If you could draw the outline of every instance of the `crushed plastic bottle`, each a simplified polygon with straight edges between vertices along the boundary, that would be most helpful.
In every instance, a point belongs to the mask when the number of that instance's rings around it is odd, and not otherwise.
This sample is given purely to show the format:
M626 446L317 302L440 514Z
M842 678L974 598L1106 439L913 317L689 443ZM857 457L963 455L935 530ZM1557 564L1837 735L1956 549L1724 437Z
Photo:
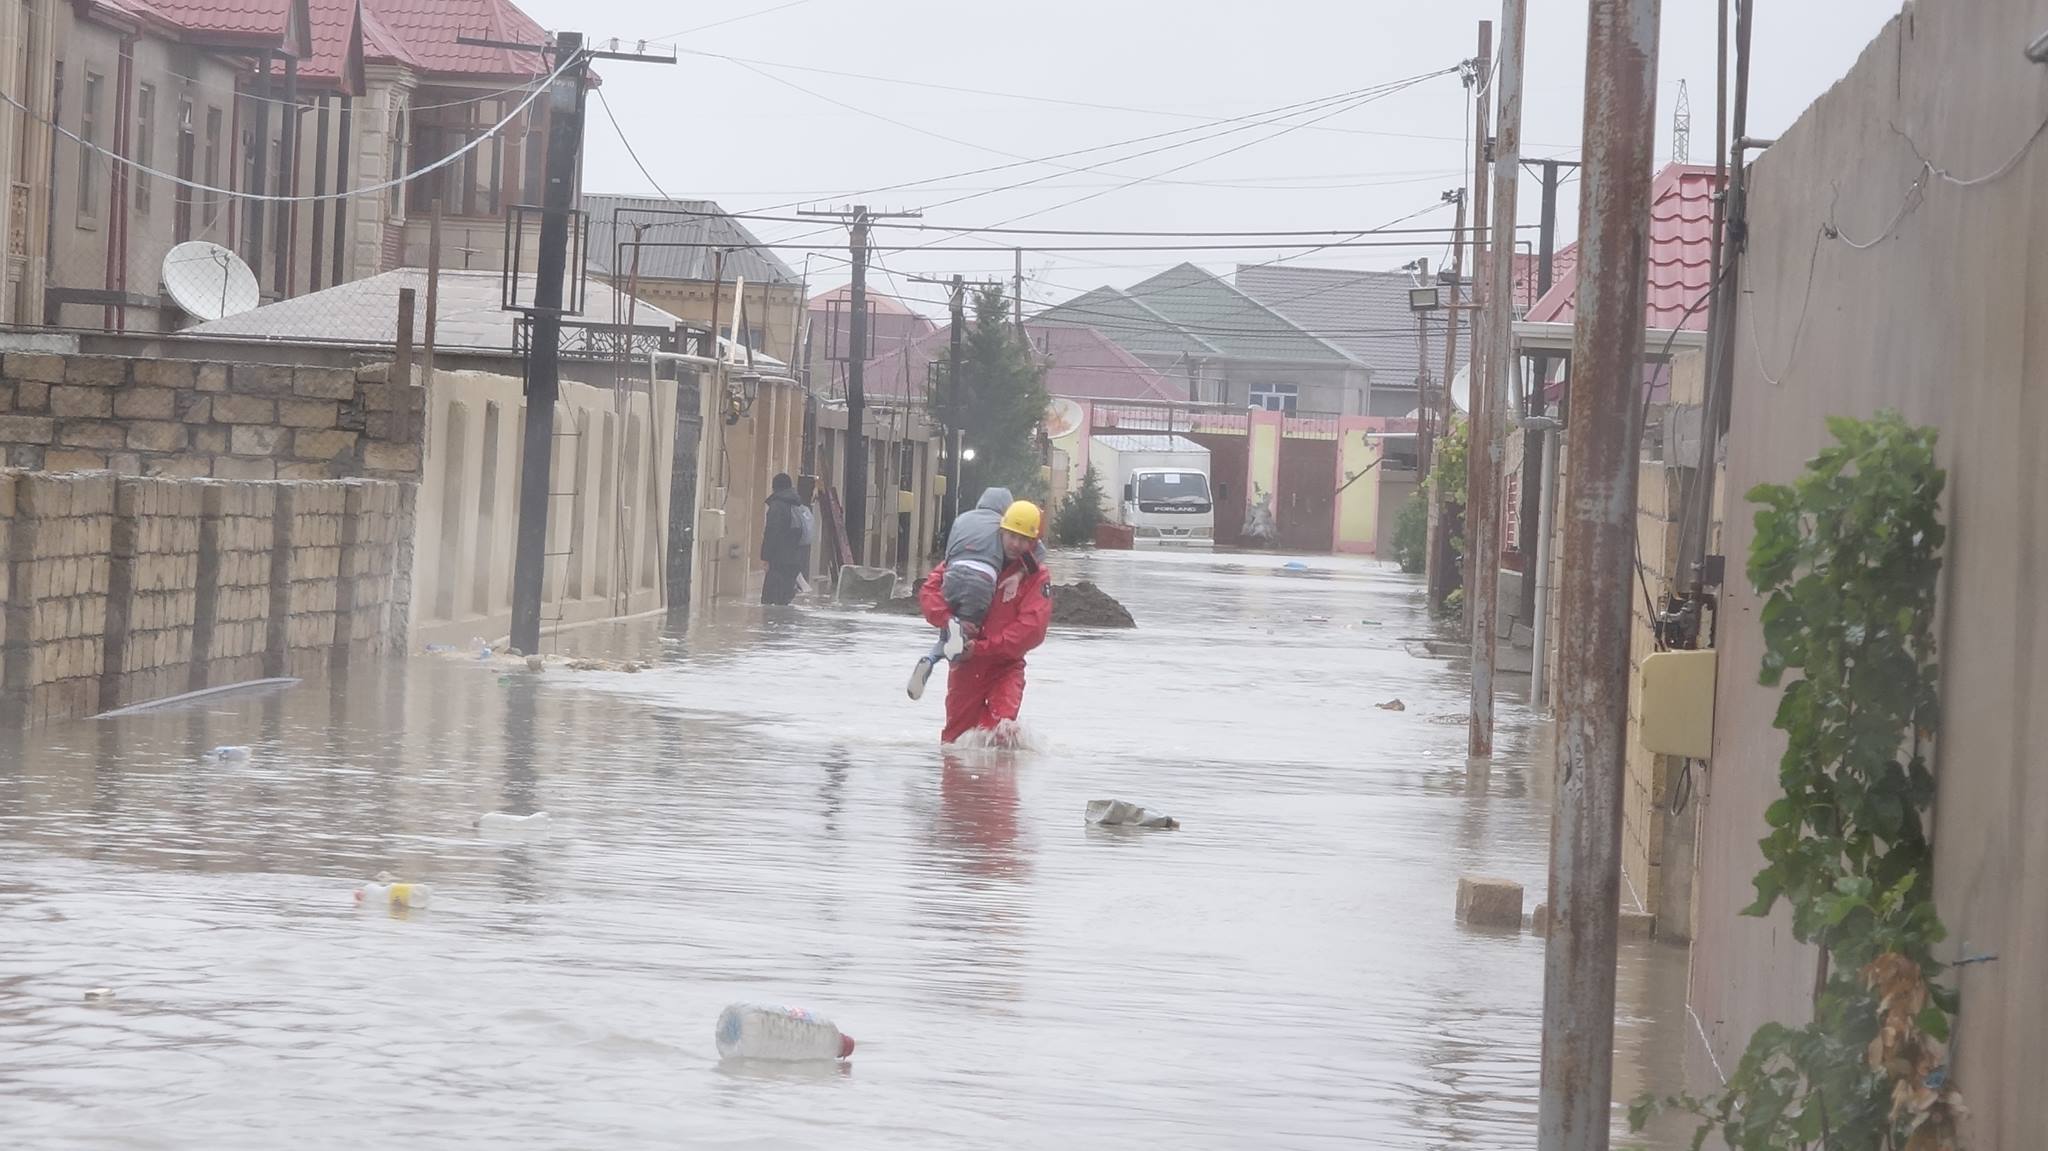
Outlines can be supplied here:
M404 882L387 872L378 874L375 880L357 889L354 897L357 903L366 907L393 907L415 909L429 907L432 893L428 884Z
M247 746L233 745L215 747L202 754L202 760L209 762L238 762L250 760L253 749Z
M525 815L497 812L486 813L475 820L475 826L480 834L489 838L515 839L538 838L547 835L551 828L551 819L547 812L541 811Z
M854 1052L856 1042L827 1020L801 1007L734 1004L722 1011L717 1024L716 1043L721 1059L748 1059L792 1062L846 1059Z

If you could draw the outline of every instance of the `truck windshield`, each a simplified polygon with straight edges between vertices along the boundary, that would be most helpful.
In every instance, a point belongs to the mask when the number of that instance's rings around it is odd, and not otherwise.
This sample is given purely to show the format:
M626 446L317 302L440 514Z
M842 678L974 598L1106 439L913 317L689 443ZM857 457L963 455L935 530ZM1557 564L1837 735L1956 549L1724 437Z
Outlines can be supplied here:
M1137 499L1147 503L1207 503L1210 499L1207 477L1200 472L1156 472L1140 474L1137 478Z

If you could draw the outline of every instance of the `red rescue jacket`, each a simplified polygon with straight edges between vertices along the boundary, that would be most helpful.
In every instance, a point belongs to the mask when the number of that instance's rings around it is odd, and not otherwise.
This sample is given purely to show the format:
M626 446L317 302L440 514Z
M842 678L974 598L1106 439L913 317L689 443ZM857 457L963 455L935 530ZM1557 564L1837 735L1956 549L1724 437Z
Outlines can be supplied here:
M1006 565L998 579L996 589L979 637L974 639L966 664L1023 663L1026 654L1041 644L1046 636L1051 610L1051 576L1049 570L1032 556ZM943 627L952 616L942 590L944 564L934 569L919 590L920 606L927 621L934 627Z

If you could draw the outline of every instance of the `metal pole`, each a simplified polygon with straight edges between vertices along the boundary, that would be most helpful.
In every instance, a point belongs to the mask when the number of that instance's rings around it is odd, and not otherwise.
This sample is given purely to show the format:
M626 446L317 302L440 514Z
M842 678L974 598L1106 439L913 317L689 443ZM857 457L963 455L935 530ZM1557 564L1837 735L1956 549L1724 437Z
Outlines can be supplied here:
M1499 605L1498 591L1501 541L1501 488L1505 441L1505 417L1515 366L1512 326L1513 282L1521 116L1523 46L1526 0L1503 0L1501 50L1495 83L1499 102L1498 134L1493 160L1492 259L1489 270L1485 375L1474 374L1468 460L1467 540L1471 582L1468 599L1471 615L1471 693L1468 756L1475 759L1491 758L1494 732L1493 689Z
M1456 370L1460 316L1471 314L1463 302L1463 250L1466 215L1466 197L1464 188L1455 191L1456 214L1453 245L1451 299L1446 311L1446 334L1442 389L1432 431L1434 436L1448 436L1452 426L1455 407L1452 389ZM1441 491L1432 492L1426 543L1425 576L1429 605L1432 611L1440 610L1455 578L1456 564L1450 548L1450 504Z
M1660 0L1589 0L1579 277L1572 360L1574 379L1568 426L1573 459L1563 500L1565 567L1574 574L1561 588L1557 739L1558 783L1549 882L1552 912L1545 966L1544 1030L1538 1135L1540 1151L1602 1151L1609 1146L1624 764L1626 748L1634 538L1641 431L1646 247L1654 166Z
M440 276L442 200L436 196L431 203L426 284L425 312L423 330L423 367L428 381L433 379L437 341L438 293Z
M1525 437L1520 506L1520 527L1517 550L1526 559L1541 550L1542 522L1548 511L1541 494L1543 461ZM1537 299L1548 293L1554 280L1555 240L1559 161L1542 160L1542 186L1536 271ZM1524 391L1523 420L1548 414L1545 393L1550 372L1551 356L1539 352L1533 356L1533 383ZM1534 632L1534 615L1542 610L1535 573L1526 571L1519 587L1517 618L1529 622ZM1536 699L1532 685L1532 701Z
M1418 361L1416 372L1417 407L1417 454L1418 480L1427 474L1429 455L1432 445L1427 391L1428 381L1427 346L1427 312L1416 312ZM1429 283L1428 259L1418 259L1419 278L1426 287Z
M1551 558L1554 529L1554 490L1560 429L1550 428L1537 433L1541 443L1540 478L1533 581L1535 605L1532 616L1532 667L1530 701L1532 707L1540 711L1547 708L1549 680L1547 661L1549 607L1551 595Z
M847 426L843 455L842 493L844 500L844 530L856 562L866 562L866 503L868 495L866 446L864 438L864 364L867 354L866 270L869 216L865 204L853 208L850 250L852 274L850 297L850 345L848 361Z
M1466 493L1464 530L1466 546L1464 557L1465 623L1469 630L1472 613L1473 556L1471 518L1470 462L1483 454L1473 451L1472 429L1477 427L1478 404L1484 391L1486 346L1481 320L1485 294L1481 284L1487 270L1489 204L1488 161L1491 154L1490 112L1493 89L1492 22L1481 20L1479 68L1476 85L1471 234L1474 272L1471 306L1470 346L1467 358L1468 390L1468 489Z
M570 223L584 120L587 61L580 32L560 32L555 37L556 58L573 62L551 85L546 151L546 174L527 369L525 425L514 564L511 645L520 652L537 652L542 609L555 408L559 391L559 341Z
M962 380L962 358L964 331L964 277L956 273L951 280L951 322L948 376L948 408L947 423L952 434L948 436L951 448L947 461L947 489L941 519L948 530L959 512L961 449L964 438L964 410Z

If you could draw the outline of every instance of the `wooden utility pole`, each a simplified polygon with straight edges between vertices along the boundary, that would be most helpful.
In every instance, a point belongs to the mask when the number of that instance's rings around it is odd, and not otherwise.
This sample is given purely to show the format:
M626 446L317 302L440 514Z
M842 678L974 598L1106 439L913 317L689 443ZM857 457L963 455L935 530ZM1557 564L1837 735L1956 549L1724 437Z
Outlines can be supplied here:
M1024 329L1023 309L1023 251L1020 247L1014 249L1013 304L1014 324L1021 340Z
M1490 105L1500 84L1491 53L1492 24L1481 22L1478 96L1476 103L1473 237L1476 269L1485 273L1486 292L1474 291L1477 305L1468 386L1467 473L1465 508L1465 611L1471 643L1471 701L1468 725L1468 757L1491 757L1494 605L1490 583L1497 581L1498 560L1497 497L1490 487L1486 451L1493 350L1485 321L1494 305L1507 303L1493 296L1494 266L1503 260L1499 247L1489 248ZM1506 259L1512 271L1511 234Z

